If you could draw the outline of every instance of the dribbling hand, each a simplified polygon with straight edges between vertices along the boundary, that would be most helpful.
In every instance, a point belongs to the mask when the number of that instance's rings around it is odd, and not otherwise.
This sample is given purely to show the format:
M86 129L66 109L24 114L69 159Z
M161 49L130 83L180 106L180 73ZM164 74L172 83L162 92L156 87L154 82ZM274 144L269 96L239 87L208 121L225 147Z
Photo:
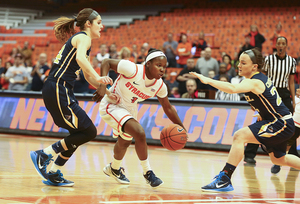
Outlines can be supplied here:
M112 85L113 83L113 81L110 77L106 76L102 76L104 77L100 77L99 80L96 81L102 84L108 84Z

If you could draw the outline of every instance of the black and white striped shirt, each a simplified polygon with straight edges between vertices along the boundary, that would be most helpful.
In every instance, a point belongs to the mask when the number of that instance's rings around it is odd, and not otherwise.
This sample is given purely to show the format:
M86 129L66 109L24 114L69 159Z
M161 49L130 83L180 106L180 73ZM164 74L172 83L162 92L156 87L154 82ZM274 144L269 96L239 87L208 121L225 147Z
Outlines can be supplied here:
M265 58L265 65L262 70L267 72L267 76L271 79L273 83L276 88L287 88L288 86L289 77L291 74L295 74L296 70L296 63L295 59L290 56L286 55L285 59L281 59L275 54L271 55L270 55Z

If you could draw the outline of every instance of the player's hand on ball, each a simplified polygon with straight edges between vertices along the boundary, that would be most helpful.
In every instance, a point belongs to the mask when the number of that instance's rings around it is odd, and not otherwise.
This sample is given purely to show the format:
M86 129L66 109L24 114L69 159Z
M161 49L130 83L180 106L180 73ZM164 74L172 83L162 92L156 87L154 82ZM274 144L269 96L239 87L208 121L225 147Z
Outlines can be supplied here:
M206 77L201 74L194 72L188 72L199 79L202 83L207 84L208 84L209 80L212 80L210 78Z
M104 77L100 77L97 81L102 84L108 84L112 85L113 83L113 81L110 77L106 76L102 76Z

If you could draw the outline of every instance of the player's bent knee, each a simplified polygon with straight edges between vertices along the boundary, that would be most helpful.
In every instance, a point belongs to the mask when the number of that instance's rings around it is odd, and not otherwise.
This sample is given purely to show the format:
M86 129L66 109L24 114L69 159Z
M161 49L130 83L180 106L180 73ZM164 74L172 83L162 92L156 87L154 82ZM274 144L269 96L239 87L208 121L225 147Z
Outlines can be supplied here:
M84 132L86 136L88 141L95 139L95 138L97 135L97 130L94 124L90 125L85 131L84 129Z

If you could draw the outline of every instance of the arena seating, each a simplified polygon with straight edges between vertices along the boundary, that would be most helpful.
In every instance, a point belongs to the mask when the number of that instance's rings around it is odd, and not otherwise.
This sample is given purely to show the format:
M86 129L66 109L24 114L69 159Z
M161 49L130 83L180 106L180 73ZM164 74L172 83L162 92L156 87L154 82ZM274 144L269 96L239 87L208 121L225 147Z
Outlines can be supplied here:
M288 52L291 56L296 57L300 56L300 49L298 45L300 37L300 7L276 7L270 8L266 7L256 8L248 7L250 8L195 8L175 9L171 11L158 13L147 17L134 14L130 17L125 11L123 18L120 12L119 17L124 19L119 26L115 26L115 22L116 16L111 16L109 12L101 14L105 28L102 32L100 39L93 42L92 52L92 56L96 55L101 43L111 44L116 43L119 50L124 46L131 47L133 43L141 46L144 42L148 42L151 47L161 48L169 31L178 36L183 29L187 33L190 42L196 39L200 31L204 31L206 35L206 39L209 45L214 48L213 53L213 57L219 59L222 52L226 52L233 58L239 47L244 41L244 37L249 31L250 24L255 24L259 27L259 32L265 36L266 41L263 45L263 54L268 54L272 53L272 42L270 39L273 34L275 29L275 25L281 22L284 31L289 34L289 41ZM39 51L46 51L50 57L55 57L61 46L54 36L52 18L45 17L33 21L17 28L22 28L23 34L27 34L31 33L33 37L12 35L15 32L21 32L17 29L9 29L10 35L2 35L8 31L0 27L0 40L18 42L14 45L10 44L4 44L0 49L0 53L7 54L7 51L14 46L22 45L26 39L37 46L32 60L36 61ZM38 33L43 36L37 36Z

